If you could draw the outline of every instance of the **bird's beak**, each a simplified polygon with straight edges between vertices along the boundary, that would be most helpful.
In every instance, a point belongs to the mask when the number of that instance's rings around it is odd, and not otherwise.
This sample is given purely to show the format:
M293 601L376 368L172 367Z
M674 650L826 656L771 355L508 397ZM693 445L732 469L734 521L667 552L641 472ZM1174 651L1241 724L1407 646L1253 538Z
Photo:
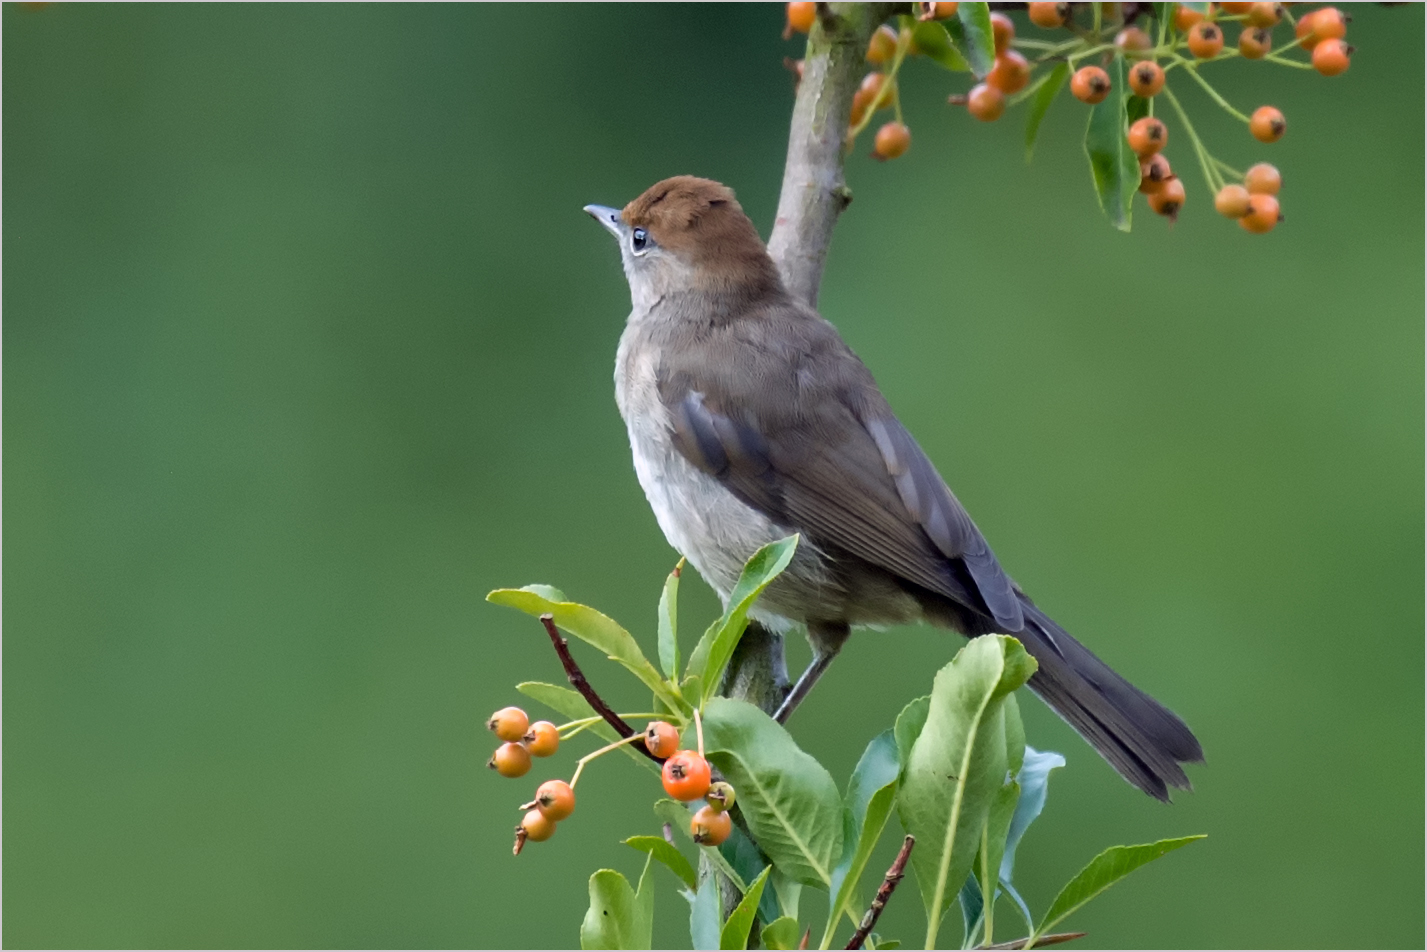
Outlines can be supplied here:
M593 204L585 206L583 210L592 216L612 234L619 238L623 227L620 210L613 208Z

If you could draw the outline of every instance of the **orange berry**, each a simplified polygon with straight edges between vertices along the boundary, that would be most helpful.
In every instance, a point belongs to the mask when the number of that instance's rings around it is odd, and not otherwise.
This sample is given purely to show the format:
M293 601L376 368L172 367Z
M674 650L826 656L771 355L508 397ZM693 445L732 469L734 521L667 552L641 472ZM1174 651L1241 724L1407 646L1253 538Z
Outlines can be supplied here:
M1247 13L1246 22L1253 26L1263 28L1271 28L1281 21L1283 13L1283 4L1275 2L1256 2L1251 4Z
M1224 12L1233 15L1244 15L1254 4L1250 2L1223 2L1218 5Z
M894 58L898 41L897 32L890 27L884 24L875 31L870 40L865 56L867 62L874 65L881 65L889 62Z
M1277 195L1281 188L1281 176L1276 167L1268 163L1258 163L1248 169L1244 179L1244 185L1248 192L1255 194Z
M654 721L649 724L644 733L644 738L643 742L646 749L652 756L662 759L670 757L677 751L680 737L679 732L672 724L664 721Z
M1249 198L1249 209L1239 220L1240 226L1251 233L1260 234L1273 230L1281 219L1279 202L1273 195L1251 194Z
M1327 76L1336 76L1346 71L1350 64L1350 55L1354 48L1341 39L1325 39L1317 44L1312 51L1312 65L1321 74Z
M1147 199L1152 210L1156 213L1175 220L1184 203L1186 195L1182 181L1176 177L1168 180L1157 190L1147 194Z
M1342 39L1346 37L1347 25L1351 18L1335 7L1323 7L1311 15L1313 19L1312 31L1315 39L1319 41L1326 39Z
M1261 142L1270 143L1278 141L1286 131L1286 121L1279 110L1270 106L1261 106L1251 115L1250 128L1251 134Z
M1298 20L1295 26L1295 34L1301 47L1310 51L1320 42L1326 39L1341 39L1345 37L1349 18L1335 7L1325 7L1306 14Z
M519 826L518 830L523 832L526 839L535 842L542 842L549 839L554 834L557 822L545 816L539 809L531 809L526 813Z
M676 752L665 761L662 770L662 778L664 789L671 797L685 802L701 798L706 794L710 786L711 772L708 762L696 752L684 750Z
M994 52L999 55L1009 47L1015 36L1015 29L1013 21L1004 13L997 12L990 15L993 32Z
M969 112L972 116L983 122L995 121L1002 115L1005 105L1005 99L1000 90L985 83L981 83L973 87L968 95L966 104Z
M858 92L866 96L866 105L870 107L880 92L887 78L885 73L874 71L867 74L860 83ZM893 101L890 93L883 101L883 107L889 107Z
M1027 10L1030 21L1037 26L1047 29L1053 29L1061 27L1069 20L1071 12L1069 3L1063 2L1032 2L1027 4Z
M876 157L885 160L895 159L905 153L911 144L911 136L908 127L903 123L892 121L883 125L876 134L874 141L874 153Z
M730 808L735 802L736 797L734 788L729 783L722 781L712 783L705 797L710 807L717 811L724 811Z
M1139 191L1147 194L1160 189L1165 182L1175 177L1168 160L1161 153L1156 153L1146 161L1141 163L1142 178L1139 187Z
M495 733L499 739L509 742L516 742L521 740L529 728L528 716L521 708L512 706L504 708L494 713L487 722L488 729Z
M1111 82L1107 73L1098 66L1086 66L1078 69L1071 79L1070 88L1073 95L1081 101L1091 104L1099 103L1105 99L1111 88Z
M532 724L522 740L532 756L539 757L548 757L557 752L560 742L558 728L552 723L548 721L539 721Z
M732 828L732 820L728 813L714 810L711 806L704 806L691 817L690 828L691 835L697 844L707 846L718 846L730 835Z
M1014 49L1008 49L996 57L993 67L985 78L985 82L999 89L1006 94L1012 94L1024 88L1030 80L1031 68L1025 57Z
M1195 24L1205 19L1204 14L1182 4L1176 4L1173 17L1175 27L1182 32L1187 31Z
M786 15L787 25L790 29L800 33L809 33L816 19L816 2L789 2L786 6Z
M541 784L537 790L535 800L538 811L549 820L558 822L567 818L575 811L575 795L573 790L564 780L551 780Z
M956 14L959 6L958 2L917 2L913 4L919 21L946 19Z
M1223 32L1216 23L1208 21L1202 21L1191 27L1188 36L1188 45L1194 56L1200 59L1210 59L1218 55L1224 44Z
M530 752L522 745L518 743L504 743L496 750L487 765L505 777L514 778L522 776L529 771L531 764Z
M1122 29L1115 36L1114 43L1124 54L1131 55L1151 49L1154 45L1152 40L1146 32L1138 27L1130 26Z
M1147 116L1136 120L1128 129L1128 142L1132 150L1144 160L1163 149L1167 142L1168 135L1167 128L1159 119Z
M1250 195L1247 189L1240 185L1230 184L1224 186L1215 196L1215 208L1218 213L1229 218L1237 219L1248 213L1250 205Z
M1163 69L1157 63L1150 61L1144 61L1135 64L1130 68L1128 76L1130 87L1136 95L1146 98L1153 97L1163 88L1165 81L1165 75Z
M1262 58L1272 50L1272 35L1269 29L1248 27L1241 32L1238 46L1241 54L1245 59L1257 60Z

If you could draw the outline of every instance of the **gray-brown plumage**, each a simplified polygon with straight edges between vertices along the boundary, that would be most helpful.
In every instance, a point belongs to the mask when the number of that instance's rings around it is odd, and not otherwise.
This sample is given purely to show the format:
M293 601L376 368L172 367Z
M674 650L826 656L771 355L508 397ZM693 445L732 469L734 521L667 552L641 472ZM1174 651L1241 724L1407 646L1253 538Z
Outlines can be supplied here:
M787 293L761 239L729 189L713 181L683 175L658 183L620 211L594 205L586 209L618 238L634 305L616 357L616 397L630 436L637 475L666 536L726 600L746 559L761 545L798 531L803 537L792 564L758 601L754 616L777 631L806 624L815 658L778 713L785 717L821 675L854 626L926 621L971 636L993 632L1016 635L1040 664L1029 685L1132 783L1153 796L1168 800L1167 788L1190 786L1180 763L1203 759L1197 739L1176 716L1116 674L1037 608L1005 574L980 532L880 393L870 373L826 320Z

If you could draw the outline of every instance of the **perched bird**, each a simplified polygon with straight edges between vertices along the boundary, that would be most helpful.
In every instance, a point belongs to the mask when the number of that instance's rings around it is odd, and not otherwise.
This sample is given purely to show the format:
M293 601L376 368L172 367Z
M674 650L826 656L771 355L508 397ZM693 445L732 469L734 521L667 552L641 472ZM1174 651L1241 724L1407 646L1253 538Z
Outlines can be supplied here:
M804 624L815 656L775 716L783 720L819 678L855 627L924 621L971 636L997 632L1016 636L1040 665L1028 684L1126 779L1150 795L1167 801L1169 788L1190 786L1181 763L1203 760L1199 742L1178 717L1122 678L1041 611L1004 572L981 533L877 388L871 374L827 320L787 292L766 247L729 188L711 180L682 175L657 183L621 210L594 205L584 208L617 238L633 303L615 360L616 399L628 431L637 477L667 538L726 601L746 560L762 545L798 532L802 538L792 563L758 600L753 617L776 631Z

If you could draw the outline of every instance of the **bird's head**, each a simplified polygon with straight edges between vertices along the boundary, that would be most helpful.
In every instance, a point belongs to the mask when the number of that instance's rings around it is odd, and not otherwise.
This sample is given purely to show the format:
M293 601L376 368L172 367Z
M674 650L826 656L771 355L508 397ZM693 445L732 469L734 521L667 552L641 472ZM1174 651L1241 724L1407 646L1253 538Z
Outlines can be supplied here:
M778 273L754 225L741 208L730 188L714 181L691 176L676 176L655 184L621 210L592 204L584 209L617 238L636 307L666 294L692 290L713 293L763 294L782 290Z

